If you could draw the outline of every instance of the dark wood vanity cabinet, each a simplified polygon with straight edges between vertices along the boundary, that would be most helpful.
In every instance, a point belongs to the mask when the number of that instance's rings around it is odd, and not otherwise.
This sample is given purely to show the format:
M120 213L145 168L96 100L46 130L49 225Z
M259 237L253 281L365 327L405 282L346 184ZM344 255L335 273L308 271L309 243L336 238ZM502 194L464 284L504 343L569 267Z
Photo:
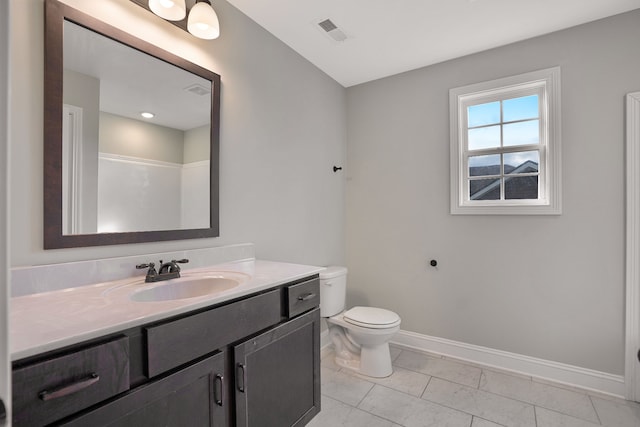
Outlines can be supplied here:
M32 427L50 425L73 427L90 426L154 427L159 426L225 426L303 426L320 411L319 308L319 279L314 276L232 301L129 330L28 360L13 362L13 425Z
M235 393L236 425L242 427L303 426L320 411L320 400L319 365L317 360L319 352L319 335L320 321L318 308L276 327L235 346L233 350L235 363L236 383Z

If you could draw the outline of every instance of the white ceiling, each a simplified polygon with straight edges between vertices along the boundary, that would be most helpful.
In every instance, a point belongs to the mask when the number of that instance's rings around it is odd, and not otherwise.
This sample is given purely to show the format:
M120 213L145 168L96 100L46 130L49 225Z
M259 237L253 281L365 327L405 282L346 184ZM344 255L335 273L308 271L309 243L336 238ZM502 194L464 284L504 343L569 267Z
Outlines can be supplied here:
M99 110L141 121L148 121L139 115L144 111L155 114L154 118L147 122L180 130L193 129L210 123L211 105L211 83L203 78L125 45L68 21L64 23L64 68L96 78L100 84ZM200 95L187 90L196 85L204 90Z
M227 0L233 5L345 87L358 84L544 34L639 8L640 0L268 0ZM348 37L344 42L336 42L316 25L329 17ZM220 28L224 32L224 21Z

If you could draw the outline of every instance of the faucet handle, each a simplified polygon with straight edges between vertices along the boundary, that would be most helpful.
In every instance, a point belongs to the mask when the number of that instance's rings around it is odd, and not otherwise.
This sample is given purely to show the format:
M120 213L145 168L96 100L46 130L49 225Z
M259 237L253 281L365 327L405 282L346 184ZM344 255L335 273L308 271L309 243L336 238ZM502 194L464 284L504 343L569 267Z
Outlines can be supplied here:
M155 267L155 263L151 262L152 263L146 263L138 264L134 267L137 269L142 269L149 268L151 269Z
M174 271L178 273L178 275L181 270L180 266L176 265L179 264L187 263L190 261L189 260L185 258L186 259L174 260L176 259L169 261L171 262L166 264L170 264L169 269L170 267L170 271Z
M155 269L155 263L151 262L147 263L144 263L135 265L136 269L143 269L148 268L147 275L146 273L145 281L146 283L155 281L155 277L157 276L157 272Z

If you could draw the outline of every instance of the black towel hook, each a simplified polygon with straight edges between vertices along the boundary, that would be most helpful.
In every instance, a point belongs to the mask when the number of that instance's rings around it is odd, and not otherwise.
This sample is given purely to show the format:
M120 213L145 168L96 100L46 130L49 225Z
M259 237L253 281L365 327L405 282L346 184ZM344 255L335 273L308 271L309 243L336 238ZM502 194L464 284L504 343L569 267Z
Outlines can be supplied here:
M333 169L334 173L338 171L338 170L342 170L342 167L333 166Z

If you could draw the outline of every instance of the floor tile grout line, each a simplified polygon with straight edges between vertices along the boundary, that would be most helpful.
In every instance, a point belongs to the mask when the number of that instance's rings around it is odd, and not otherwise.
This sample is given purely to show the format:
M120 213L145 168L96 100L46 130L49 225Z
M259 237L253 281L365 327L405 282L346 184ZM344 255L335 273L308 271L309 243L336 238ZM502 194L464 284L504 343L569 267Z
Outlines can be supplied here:
M535 405L531 403L518 400L503 396L495 393L489 392L485 390L479 390L469 386L457 384L474 390L480 391L505 399L532 407L534 414L534 421L535 419ZM431 403L436 404L461 412L466 413L470 415L475 416L474 414L471 414L465 411L442 404L423 397L425 393L420 398ZM497 424L502 425L496 421L491 420L484 418L478 416L478 417ZM447 381L456 384L455 382ZM443 380L446 381L448 380ZM425 391L426 393L426 388ZM569 414L564 414L567 415Z
M376 385L376 383L368 382L370 381L362 380L372 385L369 389L364 395L358 402L354 407L358 409L360 409L359 406L370 393Z
M355 410L360 411L364 413L366 413L374 417L391 423L396 425L400 425L398 423L394 422L394 421L378 415L365 410L360 408L341 401L330 396L325 395L325 398L326 397L334 401L349 407ZM401 426L404 427L406 426Z
M475 418L489 422L497 425L501 427L509 427L505 425L494 421L492 421L483 417L479 416L473 415L473 418Z
M592 397L607 399L610 398L616 400L626 401L616 396L610 396L605 393L602 397L598 391L591 391L575 385L568 384L564 384L545 378L532 376L524 373L514 372L497 367L484 365L480 363L468 361L445 355L438 355L417 349L401 349L401 352L405 351L426 356L427 358L436 359L442 359L447 361L496 373L512 377L525 379L534 383L549 386L558 389ZM412 370L407 368L401 367L405 369ZM420 372L413 370L413 372Z
M531 405L535 407L539 407L543 409L548 410L562 414L579 420L593 423L593 421L574 414L567 413L557 409L551 408L542 404L525 400L522 400L514 397L508 396L495 392L490 391L485 389L479 388L478 390L501 397L509 399L514 401ZM594 406L592 401L588 395L581 395L587 397L596 416L598 424L601 425L600 418Z
M353 407L353 408L369 414L381 419L391 422L391 423L396 425L400 425L403 427L405 427L404 424L399 424L399 423L395 421L376 414L368 411L359 407L359 405L363 402L366 397L371 391L377 385L386 388L402 393L400 391L392 389L388 387L383 386L379 384L374 383L374 387L371 388L365 395L358 404L357 406ZM412 396L410 397L414 397L416 396Z
M588 395L588 398L593 408L595 413L598 420L598 424L602 425L602 421L596 407L594 402L592 398L592 396Z
M481 373L479 378L478 385L476 388L479 390L481 390L480 385L481 387L483 376L486 377L484 369L481 369Z
M429 383L433 377L429 375L419 372L408 370L401 367L396 367L404 370L429 377L427 383L418 397L412 394L386 385L381 383L369 380L367 377L354 371L347 370L341 371L341 373L374 385L378 385L398 392L404 394L408 396L420 398L426 389ZM371 390L371 388L360 402L358 404L362 401ZM389 376L383 378L390 378L393 374L393 373Z
M433 377L440 379L460 385L469 387L473 388L473 387L463 383L452 380L452 379L440 377L436 375L412 369L402 366L394 365L395 367L403 369L412 372L417 373L428 376Z
M429 380L428 380L426 385L422 392L418 397L422 399L422 397L423 397L433 378L433 376L429 376Z
M443 378L433 374L429 374L402 366L395 365L396 367L420 374L427 375L431 377L421 396L421 399L433 378L448 382L480 391L511 400L533 406L538 406L542 408L554 411L583 421L592 422L591 420L563 412L532 402L515 398L487 390L480 387L482 375L485 375L485 369L479 368L481 373L477 388L475 387L452 380L448 378ZM589 400L599 422L600 419L594 406L590 395L576 391L566 389L561 387L557 387L550 384L538 383L541 385L576 394L581 396L585 396L589 398ZM494 372L533 383L533 379L522 378L495 370L491 371ZM460 362L452 362L456 364Z
M513 375L507 371L502 371L496 368L489 369L491 372L527 381L582 396L588 397L590 405L596 416L596 421L583 418L574 414L570 414L557 409L553 409L539 404L515 398L480 388L482 381L482 377L487 369L479 366L470 365L454 360L444 359L449 362L460 365L473 367L481 370L477 387L459 383L450 379L440 377L403 366L396 365L395 362L400 356L404 350L400 350L393 362L393 366L410 372L429 376L429 380L419 396L378 383L372 383L362 378L362 380L372 385L363 398L360 400L355 408L371 414L371 415L378 416L358 407L362 402L370 393L376 385L386 388L410 397L417 397L431 403L479 418L482 418L458 409L424 398L426 391L434 378L474 390L481 391L496 396L534 407L534 415L537 426L537 407L579 420L587 422L596 423L602 425L600 418L592 398L593 396L580 390L575 390L564 387L556 386L551 382L537 382L531 377ZM353 374L341 368L337 372L349 375ZM438 359L425 355L428 358L437 360ZM392 419L388 421L395 423Z
M443 381L469 388L473 390L477 390L482 392L496 396L516 402L521 403L532 406L537 407L559 413L582 421L589 422L593 423L593 421L571 414L554 409L540 404L519 399L501 394L484 389L474 389L473 387L438 377L432 376L432 378L436 378ZM600 418L590 398L589 400L598 420L598 424L602 425L600 421Z
M433 404L461 413L468 415L472 417L476 417L492 423L497 424L502 426L503 424L500 423L484 417L476 416L476 415L460 409L445 405L445 404L440 403L432 401L428 399L420 398L423 400L432 404ZM535 413L535 408L534 411Z
M575 387L568 385L563 385L559 383L553 382L552 380L538 381L534 379L534 377L514 375L508 371L502 371L497 369L491 368L483 368L483 374L485 370L491 372L501 375L525 381L529 381L530 383L552 388L558 390L571 393L582 396L592 397L593 395L586 390Z
M403 394L411 398L422 400L431 404L452 410L456 412L471 416L473 418L474 414L455 408L447 406L441 403L436 402L420 397L414 396L381 384L377 384L375 385L395 392ZM391 421L397 424L397 422L390 420ZM364 411L364 409L357 408L360 409ZM489 421L491 420L486 420ZM498 424L500 423L495 423Z
M500 425L504 425L500 423L483 417L477 416L469 412L437 402L427 399L423 397L433 378L435 378L475 390L474 388L466 385L460 384L433 376L430 376L430 378L425 389L420 397L409 394L378 383L371 383L368 381L362 380L373 385L358 403L356 406L351 405L345 402L339 400L338 401L344 404L359 410L384 419L395 424L399 424L397 422L380 416L361 408L360 405L376 386L378 386L404 395L410 398L417 398L434 405L442 407L460 413L468 415L473 418L476 417ZM487 393L523 404L527 405L532 407L534 412L534 421L535 419L535 405L517 400L508 398L500 395L482 390ZM342 373L349 376L351 374L346 371ZM324 395L335 400L336 399L328 395Z
M599 426L603 426L599 419L597 423L579 418L569 414L556 410L543 407L538 405L534 405L536 409L540 408L541 409L568 417L579 421L587 422L594 425ZM536 412L536 416L537 418L537 414Z
M383 420L387 421L395 425L399 425L403 427L406 427L402 424L400 424L392 420L376 414L357 407L352 407L355 409L361 411L377 418Z

